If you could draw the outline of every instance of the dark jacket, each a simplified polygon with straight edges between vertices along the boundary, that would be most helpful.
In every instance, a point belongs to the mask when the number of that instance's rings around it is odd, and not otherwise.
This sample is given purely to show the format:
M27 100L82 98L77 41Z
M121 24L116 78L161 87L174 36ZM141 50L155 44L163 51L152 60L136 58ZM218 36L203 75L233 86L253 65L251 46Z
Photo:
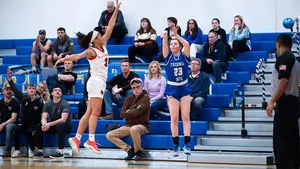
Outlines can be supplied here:
M125 126L132 126L141 124L141 125L145 126L148 130L149 132L150 126L150 119L149 121L150 115L150 98L145 90L143 90L143 93L139 96L137 97L134 95L127 97L122 107L121 114L121 118L126 118Z
M218 31L216 31L213 29L210 30L210 32L213 31L217 33L217 34L221 36L220 38L225 45L227 42L226 31L222 28L220 27Z
M116 85L119 87L117 88L122 88L122 92L119 93L123 96L124 96L128 93L126 92L131 89L130 81L134 78L136 77L139 78L139 77L140 76L135 73L131 71L130 72L130 73L128 77L127 78L126 80L123 76L123 73L121 73L112 78L107 84L107 91L108 89L111 93L113 87Z
M218 61L223 63L227 63L226 51L226 47L222 41L223 40L218 39L215 43L215 44L211 49L211 45L210 47L209 43L206 43L203 48L203 55L201 59L202 63L205 63L207 58L213 59L211 60L217 61L218 59Z
M116 20L115 27L120 28L127 34L128 32L127 28L125 24L123 15L121 11L119 9ZM100 20L99 18L98 26L103 29L105 27L103 26L108 26L106 25L105 24L105 20L108 13L108 11L106 10L102 12L101 15Z
M192 97L195 99L197 97L201 97L205 100L207 100L207 96L209 93L210 80L208 76L205 72L201 72L195 77L193 77L190 73L188 80L190 85L192 89L191 96Z
M172 37L171 38L171 34L170 27L166 27L168 28L165 28L165 31L169 32L167 33L168 37L168 41L170 41ZM177 33L180 37L181 35L181 29L178 25Z
M52 44L51 47L51 52L52 54L56 53L58 55L61 53L63 53L63 58L66 55L70 55L74 53L74 43L72 39L68 36L66 35L61 41L58 37Z
M36 95L36 98L33 100L32 101L28 95L21 94L23 93L19 91L12 80L8 82L10 86L12 91L13 91L16 98L19 102L21 105L21 124L30 127L34 127L39 123L41 122L41 116L44 104L43 100L40 96Z

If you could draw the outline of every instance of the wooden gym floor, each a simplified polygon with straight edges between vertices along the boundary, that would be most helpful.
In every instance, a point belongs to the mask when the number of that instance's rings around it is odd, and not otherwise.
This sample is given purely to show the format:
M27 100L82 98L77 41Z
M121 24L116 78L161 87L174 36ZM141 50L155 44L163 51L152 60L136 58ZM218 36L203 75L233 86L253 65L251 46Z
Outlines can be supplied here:
M191 163L182 162L178 162L150 161L134 161L114 160L92 159L73 159L69 158L61 159L48 159L50 158L39 159L17 158L18 159L4 158L0 158L0 168L7 169L32 169L30 168L39 169L57 169L61 168L68 169L93 169L91 168L104 169L112 168L119 169L136 169L157 168L180 169L275 169L275 166L268 166L246 165L222 165Z

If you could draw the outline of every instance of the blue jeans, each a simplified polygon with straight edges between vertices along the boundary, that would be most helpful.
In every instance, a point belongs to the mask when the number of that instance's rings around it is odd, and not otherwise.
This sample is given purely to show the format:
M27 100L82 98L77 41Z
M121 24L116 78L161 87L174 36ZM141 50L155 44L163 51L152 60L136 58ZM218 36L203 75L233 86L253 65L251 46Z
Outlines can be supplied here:
M6 144L5 151L9 151L10 152L11 150L14 137L14 133L17 125L14 123L9 123L8 125L4 127L2 131L4 133L5 131L6 140Z
M196 121L200 120L200 118L205 102L205 100L201 97L196 97L191 103L191 110L190 117L192 121Z
M113 105L111 104L115 103L117 106L118 107L122 107L123 104L127 96L133 95L132 90L127 91L127 92L124 97L123 95L122 97L122 94L121 96L118 100L113 93L106 89L104 95L104 102L107 116L108 114L113 114Z
M164 110L162 109L167 108L167 99L158 99L160 100L156 100L151 103L150 110L151 108L150 113L150 118L151 120L155 120L160 119L160 117L158 111L159 110Z
M227 67L226 63L221 62L217 61L213 61L213 63L211 64L206 64L208 63L204 62L201 69L203 72L210 73L214 73L214 76L216 80L216 83L220 83L221 81L221 79L222 73L226 71Z

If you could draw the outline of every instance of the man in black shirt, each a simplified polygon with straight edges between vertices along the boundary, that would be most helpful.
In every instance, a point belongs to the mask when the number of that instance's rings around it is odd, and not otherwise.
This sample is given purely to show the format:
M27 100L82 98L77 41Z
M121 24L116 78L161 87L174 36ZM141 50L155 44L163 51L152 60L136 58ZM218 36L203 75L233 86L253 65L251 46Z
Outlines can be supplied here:
M275 66L273 72L272 71L271 96L272 96L266 110L267 115L271 117L273 108L274 108L275 112L274 118L273 141L273 145L276 164L276 169L299 169L300 164L299 155L299 131L298 120L300 116L299 103L299 99L298 88L300 76L300 64L296 60L294 55L291 51L292 43L292 39L290 35L286 34L280 34L277 38L276 44L276 48L279 56L276 60Z
M223 73L227 70L227 66L226 49L224 44L219 38L218 40L218 36L216 32L213 31L208 34L209 41L208 43L204 45L203 51L203 55L201 59L202 63L201 71L208 73L212 73L213 72L216 79L216 83L220 83L222 74Z
M38 147L38 151L36 155L38 157L42 157L44 156L43 151L43 134L46 133L57 133L58 141L58 150L55 154L51 155L50 154L50 158L63 158L63 151L65 143L65 140L66 134L70 133L72 128L70 112L70 108L69 103L65 100L62 99L62 92L60 87L59 86L55 86L51 94L53 95L53 99L46 101L45 106L44 104L43 111L41 121L41 123L36 126L35 132L36 138L36 142Z
M3 90L4 98L0 100L0 133L6 133L6 145L5 150L3 154L3 157L10 157L11 155L11 151L13 140L13 136L16 126L18 115L20 109L20 105L17 101L17 100L12 97L14 95L13 94L10 88L9 84L6 83L3 87Z
M131 80L136 77L140 77L135 73L131 71L130 70L130 66L129 61L128 59L124 59L121 61L121 65L122 73L117 75L110 80L107 84L106 90L104 96L104 100L106 111L107 116L100 118L103 119L113 119L113 108L112 103L114 102L118 107L122 107L126 97L132 94L130 83ZM128 92L131 91L131 93Z
M47 63L50 68L52 68L55 62L59 59L67 56L68 55L72 55L74 52L74 43L72 39L66 34L66 29L61 27L57 29L57 39L52 43L51 48L51 55L48 55L47 58Z
M39 96L37 95L36 90L36 86L33 84L29 84L26 89L27 93L26 95L22 94L22 92L18 90L13 81L12 78L13 72L9 69L8 68L7 74L7 78L15 97L19 102L21 105L22 112L21 115L21 120L15 131L15 150L12 155L12 157L19 157L20 155L20 135L24 133L25 133L27 140L30 140L30 148L28 151L28 157L32 158L34 155L35 143L35 139L34 134L35 126L40 122L43 106L43 99Z
M60 86L61 89L63 94L67 94L69 90L70 92L72 88L76 82L77 78L77 74L73 72L72 73L73 63L72 61L65 61L64 64L64 72L60 74L53 76L49 76L47 79L47 83L48 89L49 91L53 91L53 87L56 86Z

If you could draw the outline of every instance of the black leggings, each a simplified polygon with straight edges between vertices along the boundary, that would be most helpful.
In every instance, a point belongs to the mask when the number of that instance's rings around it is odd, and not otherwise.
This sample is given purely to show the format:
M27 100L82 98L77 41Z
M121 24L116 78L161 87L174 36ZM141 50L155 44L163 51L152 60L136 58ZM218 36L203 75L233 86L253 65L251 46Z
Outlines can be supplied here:
M237 53L240 52L250 51L250 50L246 42L248 41L245 39L242 40L234 40L232 44L232 56L235 60L237 56Z
M20 138L21 134L25 134L27 142L27 144L29 140L30 148L33 152L35 148L35 138L34 133L35 127L31 127L21 124L17 126L15 132L14 138L15 146L15 150L20 150Z
M136 47L134 46L130 46L128 49L128 55L130 63L134 63L136 62L136 58L134 58L138 55L139 56L146 56L146 62L149 63L153 60L153 56L157 54L158 52L158 47L156 43L154 43L149 45Z

